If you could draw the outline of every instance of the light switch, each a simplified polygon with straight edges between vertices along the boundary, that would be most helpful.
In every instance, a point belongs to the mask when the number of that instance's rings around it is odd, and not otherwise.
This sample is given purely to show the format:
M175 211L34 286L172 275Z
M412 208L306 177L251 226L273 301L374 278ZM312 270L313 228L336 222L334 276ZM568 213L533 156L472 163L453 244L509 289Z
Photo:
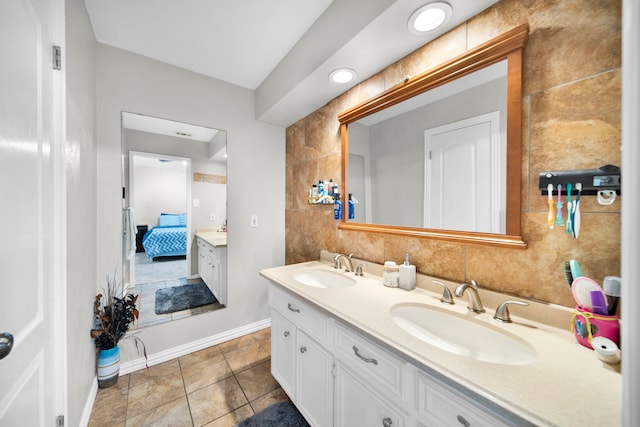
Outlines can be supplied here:
M199 204L199 199L193 199L193 207L199 207L200 203Z
M210 221L215 221L215 215L216 214L212 213L210 215Z
M250 220L251 227L258 227L258 216L256 215L251 215Z

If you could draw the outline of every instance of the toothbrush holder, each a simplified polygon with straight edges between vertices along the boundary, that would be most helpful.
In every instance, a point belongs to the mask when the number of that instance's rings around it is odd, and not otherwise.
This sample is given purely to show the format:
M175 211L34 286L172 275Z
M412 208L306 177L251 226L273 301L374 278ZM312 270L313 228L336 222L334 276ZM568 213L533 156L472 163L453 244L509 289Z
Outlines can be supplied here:
M590 311L580 306L576 306L571 321L571 330L579 343L584 346L592 349L591 340L595 337L601 336L609 339L619 346L620 342L620 332L619 317L614 315L613 316L597 314Z

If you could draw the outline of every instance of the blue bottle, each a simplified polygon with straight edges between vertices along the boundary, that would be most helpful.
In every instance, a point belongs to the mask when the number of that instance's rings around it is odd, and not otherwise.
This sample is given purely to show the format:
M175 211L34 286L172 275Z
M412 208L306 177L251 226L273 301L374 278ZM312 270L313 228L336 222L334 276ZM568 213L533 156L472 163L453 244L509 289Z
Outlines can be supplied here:
M340 195L341 194L338 193L334 194L334 219L339 221L342 217L342 203L340 200Z
M352 193L349 193L348 196L348 219L354 219L355 217L355 204L352 198Z

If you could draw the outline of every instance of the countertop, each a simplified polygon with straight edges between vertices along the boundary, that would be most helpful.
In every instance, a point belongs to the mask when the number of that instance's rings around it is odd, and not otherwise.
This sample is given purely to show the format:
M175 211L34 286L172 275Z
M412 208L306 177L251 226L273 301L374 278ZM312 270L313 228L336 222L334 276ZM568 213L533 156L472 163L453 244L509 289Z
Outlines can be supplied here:
M412 291L385 287L382 283L382 265L356 261L354 265L365 263L365 275L361 278L340 269L340 273L358 279L355 286L344 288L318 288L302 285L292 278L305 269L325 269L335 272L329 253L323 251L322 260L266 269L259 272L262 276L300 296L339 319L354 326L389 348L416 366L445 376L453 386L468 394L477 396L492 407L497 406L535 425L581 426L586 425L621 425L621 382L620 365L610 365L599 360L593 351L577 343L569 328L572 310L566 307L528 300L481 289L480 295L487 312L478 315L467 310L466 296L457 299L454 306L445 306L440 301L441 293L431 280L436 279L446 284L452 292L457 284L447 281L418 274L418 287ZM447 352L424 342L406 332L394 323L390 314L391 307L402 303L420 303L472 317L481 322L524 340L535 348L537 359L531 364L515 366L480 361ZM530 307L509 306L513 323L503 323L493 320L494 310L500 302L514 299L530 302Z
M203 228L201 229L196 229L195 236L202 239L208 243L215 247L227 247L227 232L220 232L210 228Z

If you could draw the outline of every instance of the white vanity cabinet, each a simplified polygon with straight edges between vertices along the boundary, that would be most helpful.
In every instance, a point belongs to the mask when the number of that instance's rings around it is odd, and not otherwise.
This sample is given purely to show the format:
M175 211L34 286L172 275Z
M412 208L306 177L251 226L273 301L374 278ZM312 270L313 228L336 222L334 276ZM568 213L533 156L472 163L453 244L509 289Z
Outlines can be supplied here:
M226 246L216 247L198 236L197 240L198 256L198 273L202 279L220 303L226 305L227 301L227 288L226 283L227 279L226 270L227 259L226 250Z
M273 375L301 412L312 426L321 427L332 425L333 409L333 355L326 347L329 338L328 331L330 319L325 315L291 294L271 284L269 291L269 299L271 307L271 324L272 346L271 367Z
M333 318L316 308L304 299L270 283L269 298L271 309L272 347L271 366L273 375L311 425L319 427L349 427L356 426L403 427L460 426L496 427L510 425L460 392L441 382L425 371L376 342L355 328L345 325L343 320Z

